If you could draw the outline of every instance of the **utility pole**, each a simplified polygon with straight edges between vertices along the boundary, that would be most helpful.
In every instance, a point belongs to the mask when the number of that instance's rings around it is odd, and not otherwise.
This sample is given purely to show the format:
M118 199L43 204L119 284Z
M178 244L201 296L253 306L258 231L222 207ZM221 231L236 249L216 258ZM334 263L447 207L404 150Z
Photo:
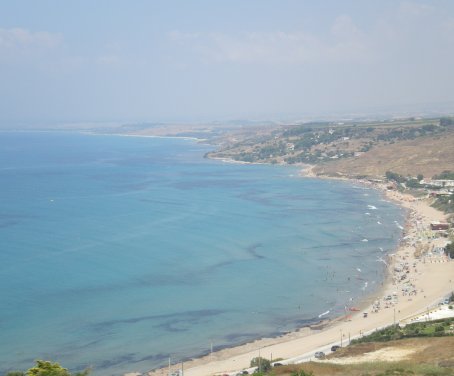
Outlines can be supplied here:
M258 362L259 366L258 367L258 371L261 372L261 363L260 348L259 351L259 357Z
M168 363L168 376L170 376L171 371L170 373L171 362L171 359L169 356Z
M340 330L341 342L340 340L341 346L342 348L343 346L343 338L342 327Z

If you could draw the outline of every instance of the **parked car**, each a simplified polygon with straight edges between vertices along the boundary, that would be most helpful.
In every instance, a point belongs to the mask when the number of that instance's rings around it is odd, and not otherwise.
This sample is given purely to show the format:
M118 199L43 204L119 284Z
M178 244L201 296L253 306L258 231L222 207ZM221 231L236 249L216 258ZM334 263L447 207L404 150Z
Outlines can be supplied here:
M316 352L314 356L316 357L314 358L321 359L325 358L325 353L320 351Z
M277 362L272 365L275 367L281 366L284 364Z
M331 351L333 352L337 351L340 347L339 345L334 345L331 347Z

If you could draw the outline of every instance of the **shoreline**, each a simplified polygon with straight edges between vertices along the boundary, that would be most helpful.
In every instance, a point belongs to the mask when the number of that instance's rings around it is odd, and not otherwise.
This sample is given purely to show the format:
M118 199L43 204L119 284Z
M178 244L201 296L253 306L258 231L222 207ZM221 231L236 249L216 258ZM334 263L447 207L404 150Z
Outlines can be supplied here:
M86 131L82 131L78 133L80 133L89 135L102 136L109 136L130 137L148 138L169 139L180 139L193 141L200 142L205 142L208 140L194 137L186 136L172 136L150 135L138 134L116 133L98 133Z
M235 374L249 368L249 361L260 354L266 358L283 358L282 363L296 363L310 359L315 351L328 350L330 346L360 336L367 332L399 322L405 322L405 319L426 311L454 289L454 285L449 277L454 275L454 262L450 261L444 256L425 256L417 259L413 253L416 245L431 248L437 240L421 238L421 232L425 233L431 221L444 220L445 214L431 207L428 203L394 191L388 191L385 184L373 183L368 181L343 177L332 178L316 176L311 165L304 165L299 175L305 177L347 181L378 190L385 200L391 201L405 209L405 224L402 230L402 235L394 253L389 254L383 262L387 265L381 287L361 299L357 305L359 311L299 328L293 331L277 337L260 339L233 347L227 347L213 353L186 361L184 367L186 376L202 376L222 374ZM148 376L167 375L168 367L147 371ZM395 269L397 265L403 265L405 269L403 280L398 280ZM368 312L368 317L363 319L363 312ZM382 300L382 297L391 297L391 300ZM177 369L180 365L174 365L170 368ZM231 162L220 158L225 163Z

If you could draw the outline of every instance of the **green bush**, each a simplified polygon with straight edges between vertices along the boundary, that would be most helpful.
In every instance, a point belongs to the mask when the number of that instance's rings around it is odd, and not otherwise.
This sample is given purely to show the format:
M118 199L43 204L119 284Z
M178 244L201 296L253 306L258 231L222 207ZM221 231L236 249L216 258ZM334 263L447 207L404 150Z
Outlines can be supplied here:
M437 325L435 328L435 332L444 332L445 329L443 325L441 324Z
M293 371L291 374L291 376L313 376L313 372L311 371L300 370L298 371Z
M36 360L36 365L25 372L20 371L16 371L8 372L5 376L87 376L90 370L84 370L86 371L76 373L72 375L67 369L62 367L59 363L53 363L50 361Z
M251 360L250 365L252 367L257 367L259 373L261 372L265 372L271 369L272 368L270 360L267 359L262 357L256 357Z

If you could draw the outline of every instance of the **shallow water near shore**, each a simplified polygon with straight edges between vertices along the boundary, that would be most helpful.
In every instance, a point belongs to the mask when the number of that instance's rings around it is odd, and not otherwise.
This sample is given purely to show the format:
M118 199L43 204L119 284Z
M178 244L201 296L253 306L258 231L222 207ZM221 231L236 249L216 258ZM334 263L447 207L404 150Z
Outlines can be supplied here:
M117 375L129 371L144 371L166 364L169 356L175 361L209 352L211 342L215 348L234 345L265 336L279 334L323 318L334 318L363 297L379 288L383 278L386 254L397 246L405 213L394 204L384 201L378 192L346 182L301 178L296 167L230 164L204 159L202 155L213 148L191 140L87 135L71 133L12 133L0 134L0 299L0 371L31 368L34 358L52 359L71 369L93 368L93 375Z

